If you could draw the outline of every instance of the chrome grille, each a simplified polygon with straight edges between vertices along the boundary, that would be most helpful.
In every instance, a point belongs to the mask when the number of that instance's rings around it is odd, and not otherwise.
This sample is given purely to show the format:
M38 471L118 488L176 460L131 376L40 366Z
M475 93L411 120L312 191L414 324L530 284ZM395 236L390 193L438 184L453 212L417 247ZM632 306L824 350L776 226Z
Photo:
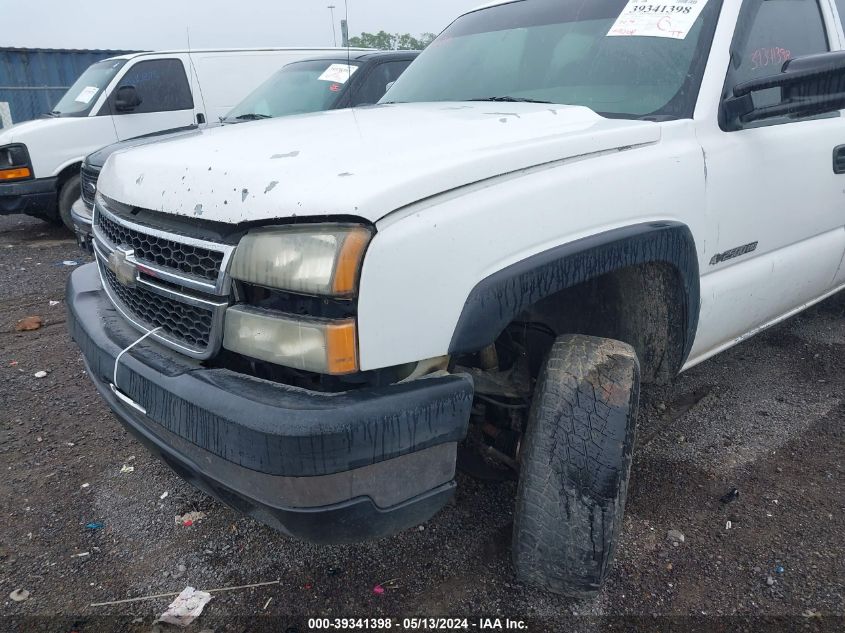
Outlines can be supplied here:
M84 164L81 170L81 197L84 203L89 210L93 210L95 198L97 183L100 174L100 170Z
M214 311L189 305L149 291L142 287L129 288L122 285L101 260L100 271L103 279L108 284L111 291L130 312L140 320L147 330L161 328L171 338L186 343L192 348L199 350L208 348L211 339L214 317Z
M200 278L216 281L220 274L224 253L182 243L126 227L102 214L98 214L97 223L102 232L113 244L130 247L134 250L136 259L191 275Z
M194 358L208 359L219 350L222 340L224 313L229 304L230 281L225 271L234 249L231 245L196 239L133 222L109 210L107 200L98 194L94 212L94 248L104 289L115 307L143 334L155 330L151 336L166 345Z

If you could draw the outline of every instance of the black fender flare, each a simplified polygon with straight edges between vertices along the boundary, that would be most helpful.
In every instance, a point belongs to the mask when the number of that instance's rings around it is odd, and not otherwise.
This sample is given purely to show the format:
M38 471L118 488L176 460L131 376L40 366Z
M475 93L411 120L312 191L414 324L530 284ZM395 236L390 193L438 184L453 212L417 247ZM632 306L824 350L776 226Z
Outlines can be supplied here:
M700 279L697 253L692 233L686 225L675 222L651 222L622 227L574 241L537 254L515 263L480 281L469 294L454 331L449 350L452 355L479 351L494 342L504 330L520 313L540 300L566 289L617 270L646 263L668 263L678 271L686 303L683 307L684 347L679 368L686 362L696 336L700 306Z

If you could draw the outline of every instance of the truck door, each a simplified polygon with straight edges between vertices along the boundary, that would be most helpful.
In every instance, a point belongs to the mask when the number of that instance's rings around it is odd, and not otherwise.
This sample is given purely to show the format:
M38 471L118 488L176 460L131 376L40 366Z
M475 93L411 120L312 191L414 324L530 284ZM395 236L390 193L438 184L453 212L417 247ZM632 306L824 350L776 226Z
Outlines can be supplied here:
M194 123L194 105L191 90L182 60L177 58L140 60L126 70L112 90L108 98L101 108L99 115L112 117L119 141L159 131L188 126Z
M835 174L833 157L837 147L845 144L845 121L839 113L803 118L785 117L754 122L734 131L725 124L720 105L719 116L696 118L696 131L706 162L706 210L709 229L701 263L701 327L692 356L708 354L832 291L845 246L845 174ZM752 0L743 3L732 42L722 99L732 93L733 87L746 81L779 73L784 62L791 58L829 51L838 44L839 33L832 25L829 0ZM755 94L755 107L779 102L779 89Z

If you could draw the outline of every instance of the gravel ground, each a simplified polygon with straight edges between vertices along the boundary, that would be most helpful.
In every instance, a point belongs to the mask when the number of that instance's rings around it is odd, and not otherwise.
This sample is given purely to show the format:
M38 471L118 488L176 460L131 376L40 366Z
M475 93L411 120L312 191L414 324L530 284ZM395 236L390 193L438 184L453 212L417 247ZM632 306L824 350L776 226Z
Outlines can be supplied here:
M198 493L152 457L117 424L86 377L79 352L66 334L63 288L71 269L63 260L86 261L66 232L29 218L11 216L0 219L0 459L4 472L0 496L0 627L5 630L83 631L118 630L148 631L171 598L102 607L90 603L181 591L188 585L208 589L274 581L279 584L216 594L190 631L307 631L307 617L472 616L471 627L478 617L523 619L531 631L562 630L845 630L845 401L845 293L691 370L668 387L646 389L643 396L637 449L624 529L612 578L596 600L573 602L519 584L508 562L515 484L481 482L460 475L457 499L426 525L378 542L340 547L318 547L290 540ZM42 316L46 325L37 331L16 333L15 323L30 315ZM178 526L173 518L191 510L206 514L191 527ZM8 595L19 588L30 592L28 600L14 603ZM725 505L719 499L734 487L740 492L737 500ZM666 535L672 528L686 535L677 547ZM372 591L379 582L388 588L380 596ZM85 529L92 521L104 524L100 530Z

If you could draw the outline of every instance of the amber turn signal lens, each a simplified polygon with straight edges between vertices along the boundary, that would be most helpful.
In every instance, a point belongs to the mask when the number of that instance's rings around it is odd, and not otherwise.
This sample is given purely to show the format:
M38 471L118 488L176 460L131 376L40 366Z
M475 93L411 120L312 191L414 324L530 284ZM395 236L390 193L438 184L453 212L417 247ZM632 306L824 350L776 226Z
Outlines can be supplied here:
M358 229L350 232L346 237L339 253L333 281L333 290L336 295L353 295L357 289L359 270L363 255L371 237L370 232L364 229Z
M27 167L21 167L23 168L0 169L0 180L15 180L28 178L32 176L31 170Z
M356 325L353 319L340 323L328 325L326 332L326 343L327 373L331 375L340 375L353 373L358 370Z

